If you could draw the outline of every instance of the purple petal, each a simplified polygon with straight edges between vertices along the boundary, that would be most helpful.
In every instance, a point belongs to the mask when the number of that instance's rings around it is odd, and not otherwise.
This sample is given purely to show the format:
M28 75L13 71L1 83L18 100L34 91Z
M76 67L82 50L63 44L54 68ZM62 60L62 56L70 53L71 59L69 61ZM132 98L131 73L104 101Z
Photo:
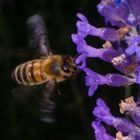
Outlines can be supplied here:
M138 18L140 14L139 11L140 11L140 7L138 6L140 3L138 0L134 0L134 2L131 1L133 0L125 0L127 1L122 1L118 4L114 3L116 4L114 5L110 3L105 2L101 2L97 7L100 14L105 17L106 21L110 22L112 25L116 25L120 26L121 25L122 27L121 23L123 23L134 26L137 25L138 21Z
M79 39L77 34L73 34L71 35L72 41L76 44L78 44L80 38L79 36Z
M133 123L129 121L124 118L115 118L113 124L111 125L119 131L126 133L130 133L132 131L136 131L136 132L140 131L140 129Z
M129 55L131 55L136 52L136 51L139 47L140 39L140 35L136 36L135 36L131 38L128 42L129 47L125 50L125 53Z
M95 72L94 72L88 68L84 68L83 70L83 72L84 70L87 75L85 79L86 85L90 87L89 91L89 95L92 96L94 92L97 88L100 85L104 85L106 84L110 86L117 87L128 85L131 83L131 84L134 83L135 83L135 79L128 78L128 77L117 74L108 74L104 76Z
M99 98L98 98L96 102L96 104L98 107L102 107L106 109L107 112L110 112L110 110L106 104L103 99Z
M136 54L139 61L140 59L140 48L138 46L136 49Z
M122 1L119 5L116 6L116 9L117 15L121 18L119 19L126 20L128 16L130 11L129 6L127 3Z
M131 8L131 9L134 14L134 15L139 16L140 14L139 10L140 12L140 1L138 0L126 0Z
M140 133L133 131L128 135L128 138L131 140L140 140Z
M98 98L96 102L97 106L102 107L106 107L107 109L107 106L105 102L100 98Z
M111 25L113 26L122 27L126 26L126 23L119 21L110 21ZM107 18L105 19L107 23L109 22Z
M102 49L97 49L91 46L87 45L85 39L84 41L84 37L83 39L82 36L76 34L72 34L72 37L71 35L73 42L77 44L77 50L79 54L83 53L83 54L87 56L85 57L101 57L102 53L107 49L100 48Z
M94 84L98 84L98 83L100 80L100 78L97 73L96 73L92 71L93 72L89 72L91 73L87 75L85 79L86 81L86 85L89 86ZM84 71L86 71L85 69Z
M94 86L90 86L88 90L88 96L91 97L93 96L95 92L98 87L98 85L92 85Z
M87 76L91 76L93 72L90 68L85 68L84 71L87 75Z
M100 86L100 82L103 82L99 79L101 78L98 76L99 75L94 72L89 70L90 69L85 68L84 70L87 74L87 76L85 78L85 82L88 87L89 85L88 94L90 97L93 96L94 93L98 87L99 84Z
M130 112L130 115L135 123L140 127L140 107L137 107L136 109Z
M97 5L97 8L100 14L106 18L110 21L112 20L113 22L114 20L117 21L118 19L118 18L115 8L113 6L106 4L101 3Z
M102 54L101 59L105 60L103 61L111 62L113 58L119 56L121 54L119 52L113 49L105 49L103 53Z
M96 102L97 106L94 108L93 113L98 119L105 122L106 124L111 125L112 125L114 117L110 114L110 111L108 107L102 99L98 99L97 102L98 102L97 104ZM99 104L99 105L104 104L104 106L98 106L98 105Z
M103 133L107 132L106 131L104 127L100 124L100 121L93 121L92 123L92 127L96 130L95 131L97 130Z
M132 71L127 70L127 68L131 67L129 66L134 66L135 65L136 66L137 65L133 56L124 54L120 54L122 55L126 55L125 56L124 62L123 60L122 63L118 65L113 65L115 68L126 75L130 75L135 72L136 67L133 69L129 69Z
M93 71L88 68L84 68L86 69L83 69L87 75L86 78L86 85L88 86L92 85L90 86L95 85L102 85L106 84L106 77L97 73Z
M93 129L94 127L96 140L114 140L114 137L108 134L107 134L105 129L99 122L93 121L92 124Z
M86 44L85 40L82 38L82 36L76 34L72 34L72 36L71 36L74 43L77 44L77 49L78 53L80 53L85 52L85 48Z
M100 108L99 110L99 108L95 108L93 112L93 113L99 120L104 122L109 125L112 125L113 121L113 116L112 116L109 114L108 114L104 111L105 110Z
M77 13L77 16L81 21L89 23L88 22L88 21L86 17L82 14L81 13Z
M72 34L72 37L71 35L73 42L77 44L77 49L78 53L83 53L87 56L85 57L90 57L95 58L93 57L99 58L105 61L110 62L111 62L111 60L115 57L119 56L121 54L115 50L111 48L107 49L102 48L98 49L91 46L87 45L85 41L81 36L76 34Z
M100 36L102 35L102 30L99 28L97 28L93 26L86 22L80 21L78 21L76 25L77 25L78 35L79 35L85 38L87 35Z
M125 50L125 52L127 55L131 55L134 54L137 47L138 46L134 44L130 46Z
M79 55L76 59L75 62L76 63L78 68L83 69L86 67L86 55L84 54Z
M108 80L107 81L107 85L115 87L118 87L128 85L130 82L129 78L118 74L107 74L106 77Z
M127 21L126 19L127 24L134 26L137 25L138 21L138 18L132 13L131 12L128 16Z
M136 79L136 83L139 84L140 84L140 71L138 71L137 78Z
M119 34L117 30L110 28L105 28L103 29L103 33L101 37L101 38L107 41L111 41L114 42L119 40Z

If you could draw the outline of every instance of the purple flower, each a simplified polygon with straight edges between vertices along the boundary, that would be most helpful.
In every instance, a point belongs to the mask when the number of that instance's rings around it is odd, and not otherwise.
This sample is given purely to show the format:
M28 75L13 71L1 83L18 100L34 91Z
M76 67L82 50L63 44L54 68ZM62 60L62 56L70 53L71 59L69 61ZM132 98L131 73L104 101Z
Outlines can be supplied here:
M96 140L114 140L114 137L107 133L105 129L100 123L100 121L93 121L92 124L92 126L95 130L95 134Z
M135 53L136 53L136 55L139 61L140 59L140 35L136 35L138 36L135 36L129 39L128 41L128 45L129 45L127 49L125 51L126 54L131 55Z
M109 125L112 125L114 120L114 117L110 114L110 110L103 100L101 99L97 99L96 104L98 105L94 108L93 113L100 121L104 121L105 122Z
M125 102L122 101L120 105L122 107L120 108L121 112L123 112L127 111L134 121L136 123L134 123L129 120L125 118L121 118L115 117L110 113L110 109L109 108L102 99L98 99L96 103L97 106L95 107L93 111L93 115L95 115L100 123L101 126L101 122L103 122L114 127L117 131L121 132L121 134L124 134L128 136L126 137L136 140L138 140L134 138L139 138L140 136L140 127L138 127L139 125L139 116L140 110L135 109L140 107L134 102L132 97L127 99L126 98ZM123 139L123 136L119 134L119 136L117 133L117 138L122 137ZM98 131L98 129L97 127L92 127L95 129L95 133L97 128ZM134 113L133 115L131 114L132 112ZM105 130L102 131L105 132ZM131 106L132 108L129 107Z
M109 49L103 48L98 48L98 49L88 45L86 42L80 35L76 34L72 34L72 38L73 42L77 45L77 50L79 54L86 54L86 57L94 57L92 58L98 57L103 60L106 61L111 62L111 60L115 57L119 56L120 54L119 52L112 48L107 48Z
M138 24L139 18L139 12L138 12L140 9L138 5L140 5L140 1L138 0L122 0L124 1L119 1L119 4L114 1L115 2L111 1L113 2L105 1L101 1L97 6L99 13L104 17L105 17L106 22L110 22L112 25L116 25L120 27L121 26L127 25L130 26L134 26Z
M102 34L102 30L99 28L97 28L89 24L87 18L83 15L79 13L78 12L77 16L79 19L79 20L76 25L77 27L78 32L77 30L78 35L79 35L84 38L85 37L88 35L100 36Z
M96 27L91 25L90 23L89 25L87 18L83 15L79 13L78 12L77 16L80 20L78 21L76 25L77 27L77 34L82 38L84 38L88 36L88 35L97 36L104 40L114 41L118 41L119 37L119 35L118 31L112 28L96 28Z
M87 76L85 77L86 85L89 86L88 94L89 96L93 96L93 95L95 91L98 87L100 85L106 85L116 87L124 86L125 85L129 85L130 83L134 83L135 81L135 79L133 79L117 74L109 74L105 75L105 76L94 72L90 69L88 68L83 69L84 73L85 72Z

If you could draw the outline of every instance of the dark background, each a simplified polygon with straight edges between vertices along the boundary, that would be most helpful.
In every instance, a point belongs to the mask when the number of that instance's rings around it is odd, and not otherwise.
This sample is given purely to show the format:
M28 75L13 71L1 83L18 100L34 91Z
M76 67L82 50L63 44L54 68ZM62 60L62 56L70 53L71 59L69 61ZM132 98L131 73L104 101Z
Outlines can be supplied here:
M131 88L114 88L103 86L98 89L93 97L89 98L87 94L87 88L84 84L84 73L81 72L76 78L68 80L58 86L62 94L57 97L56 106L56 121L53 123L45 123L36 118L36 107L34 98L36 97L36 88L32 89L26 93L25 89L15 84L11 77L11 73L15 66L32 59L36 58L35 48L31 47L29 44L29 36L26 24L27 18L34 14L38 13L42 15L47 26L49 42L53 52L59 54L69 54L74 57L76 54L76 48L71 39L71 34L76 32L76 26L75 24L77 20L76 13L80 12L87 16L90 22L91 23L99 27L104 25L102 17L97 12L96 6L99 1L87 0L60 0L62 1L54 0L1 0L0 3L0 110L0 127L1 129L0 140L8 140L12 139L17 140L53 140L57 139L66 140L94 140L94 131L92 130L91 123L94 118L92 114L93 107L95 106L95 102L98 97L102 97L110 107L113 114L119 117L119 109L118 104L120 100L132 94L128 92L133 90L132 95L136 95L138 92L137 86L131 86ZM88 65L96 71L104 74L110 72L115 72L115 70L108 64L99 60L88 59ZM95 46L100 47L102 42L97 38L88 37L87 42ZM114 133L115 130L109 129L110 133Z

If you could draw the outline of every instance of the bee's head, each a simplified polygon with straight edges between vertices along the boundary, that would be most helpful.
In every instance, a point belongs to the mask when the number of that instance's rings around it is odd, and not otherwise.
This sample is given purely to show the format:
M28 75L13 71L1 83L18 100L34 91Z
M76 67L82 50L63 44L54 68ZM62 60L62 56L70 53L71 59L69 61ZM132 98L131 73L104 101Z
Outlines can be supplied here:
M63 75L67 77L72 76L76 76L78 71L78 70L74 61L73 57L69 56L70 55L66 55L62 57L64 58L63 59L62 68L61 66L63 73Z

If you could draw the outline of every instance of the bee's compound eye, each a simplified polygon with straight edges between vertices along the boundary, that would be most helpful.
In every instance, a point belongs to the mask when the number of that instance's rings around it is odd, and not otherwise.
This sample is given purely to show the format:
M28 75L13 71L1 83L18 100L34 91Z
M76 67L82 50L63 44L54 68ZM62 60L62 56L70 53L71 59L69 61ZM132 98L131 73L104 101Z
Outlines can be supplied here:
M71 72L70 71L68 67L64 65L62 65L62 70L67 73Z

